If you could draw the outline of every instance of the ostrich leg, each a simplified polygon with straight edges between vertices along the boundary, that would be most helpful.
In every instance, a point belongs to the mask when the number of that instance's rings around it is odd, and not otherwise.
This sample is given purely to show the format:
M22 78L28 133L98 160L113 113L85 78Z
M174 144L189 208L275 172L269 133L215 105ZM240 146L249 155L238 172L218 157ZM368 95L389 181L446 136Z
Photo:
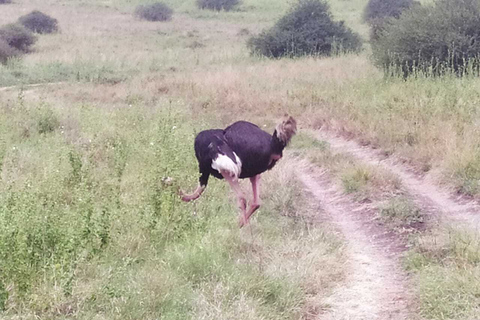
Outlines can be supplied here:
M244 226L244 225L248 223L250 218L253 214L260 206L259 189L260 175L256 175L250 179L252 185L253 197L253 203L251 203L249 208L247 212L246 213L246 219L242 220L240 220L239 224L240 228Z
M242 191L238 180L236 177L232 177L230 173L228 172L222 171L221 173L224 178L229 184L230 186L236 194L239 208L241 210L241 214L240 221L247 221L246 212L246 199Z
M191 194L186 194L182 191L180 191L180 195L182 200L186 202L189 202L195 200L200 197L201 193L202 194L206 187L205 185L199 185L195 191Z

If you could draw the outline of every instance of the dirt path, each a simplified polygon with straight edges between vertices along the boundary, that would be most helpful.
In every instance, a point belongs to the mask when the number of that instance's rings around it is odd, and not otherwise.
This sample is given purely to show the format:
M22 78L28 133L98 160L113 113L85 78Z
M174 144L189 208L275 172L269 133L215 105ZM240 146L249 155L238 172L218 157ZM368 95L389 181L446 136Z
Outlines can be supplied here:
M361 146L353 141L347 140L324 131L315 131L314 133L317 138L328 142L334 152L350 154L368 164L378 166L397 175L401 180L403 185L412 196L414 201L422 210L425 214L434 214L436 218L466 225L480 231L480 206L472 202L465 201L459 197L455 198L449 191L443 190L427 179L419 177L407 169L400 163L399 159L393 156L387 157L381 154L381 151Z
M64 84L67 82L48 82L46 83L31 84L21 85L16 85L4 87L0 87L0 92L11 90L23 89L24 90L40 87L45 86L51 86Z
M344 236L346 244L346 251L348 255L347 278L324 303L330 307L320 317L320 319L337 320L390 320L408 319L406 277L398 263L402 245L373 221L368 208L361 204L352 201L349 197L344 195L331 180L326 173L322 173L308 165L301 162L296 168L298 176L307 189L323 208L327 216Z

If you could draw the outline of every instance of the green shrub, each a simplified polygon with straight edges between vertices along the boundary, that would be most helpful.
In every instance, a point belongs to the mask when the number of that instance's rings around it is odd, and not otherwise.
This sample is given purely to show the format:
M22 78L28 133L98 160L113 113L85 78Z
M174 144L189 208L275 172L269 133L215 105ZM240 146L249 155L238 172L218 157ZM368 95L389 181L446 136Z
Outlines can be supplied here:
M363 15L363 20L370 25L370 37L371 41L376 41L380 32L382 31L385 25L386 20L390 18L399 18L402 12L416 5L420 6L421 5L418 1L412 0L370 0L365 8Z
M0 28L0 39L2 39L9 45L14 48L24 52L28 52L31 46L35 43L37 39L34 34L27 29L23 26L19 24L15 23L16 24L8 24Z
M20 51L10 46L5 40L1 39L0 40L0 63L5 64L8 60L9 59L20 55Z
M58 23L57 19L51 17L39 11L35 10L30 13L19 18L18 22L28 29L34 32L42 34L58 32Z
M240 0L197 0L197 4L198 8L203 9L217 10L219 11L221 10L230 11L240 3Z
M398 18L404 10L409 8L417 2L413 0L370 0L365 8L363 15L364 21L369 23L391 17Z
M269 57L288 57L310 55L328 55L340 51L358 51L361 47L361 42L360 37L344 25L343 21L337 22L332 20L332 16L330 12L328 4L322 0L300 0L296 5L269 30L263 31L260 35L250 38L248 42L248 46L253 54L260 54Z
M439 0L435 4L427 6L420 6L414 10L405 11L398 19L389 19L383 28L379 31L378 36L372 43L373 54L376 65L383 68L389 73L398 72L405 76L413 73L424 72L430 75L440 75L450 71L460 75L473 73L478 74L480 47L480 0Z
M37 118L38 133L41 134L46 134L50 133L54 131L60 126L60 122L57 117L51 109L45 108L40 110L39 109L38 120Z
M171 20L172 14L173 14L173 10L165 4L161 3L156 3L148 5L141 5L136 8L135 13L136 16L142 19L150 21L166 21Z

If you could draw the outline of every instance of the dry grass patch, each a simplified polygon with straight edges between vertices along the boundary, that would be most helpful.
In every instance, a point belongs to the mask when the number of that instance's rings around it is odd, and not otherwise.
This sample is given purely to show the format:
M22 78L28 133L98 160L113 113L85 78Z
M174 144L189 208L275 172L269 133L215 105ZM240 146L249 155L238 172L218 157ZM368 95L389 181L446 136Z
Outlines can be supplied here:
M390 227L398 229L414 228L418 228L418 226L424 222L424 217L421 211L411 200L404 196L400 195L400 196L393 197L385 202L379 206L379 215Z

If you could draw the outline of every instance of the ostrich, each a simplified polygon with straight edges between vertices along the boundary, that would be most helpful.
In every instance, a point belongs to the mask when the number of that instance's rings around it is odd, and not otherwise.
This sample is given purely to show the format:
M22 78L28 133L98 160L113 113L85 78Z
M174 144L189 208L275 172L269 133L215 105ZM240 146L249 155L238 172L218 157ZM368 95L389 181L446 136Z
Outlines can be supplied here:
M238 121L224 129L213 129L200 132L195 139L194 147L199 166L200 175L198 188L191 194L181 193L182 200L187 202L197 199L205 190L210 175L220 179L225 179L236 194L241 214L239 221L240 228L248 223L249 219L260 206L259 191L259 180L262 173L273 168L282 155L283 150L296 132L296 122L293 117L286 115L281 123L277 125L272 136L254 124L246 121ZM247 211L247 202L241 190L238 179L249 178L252 185L253 201Z

